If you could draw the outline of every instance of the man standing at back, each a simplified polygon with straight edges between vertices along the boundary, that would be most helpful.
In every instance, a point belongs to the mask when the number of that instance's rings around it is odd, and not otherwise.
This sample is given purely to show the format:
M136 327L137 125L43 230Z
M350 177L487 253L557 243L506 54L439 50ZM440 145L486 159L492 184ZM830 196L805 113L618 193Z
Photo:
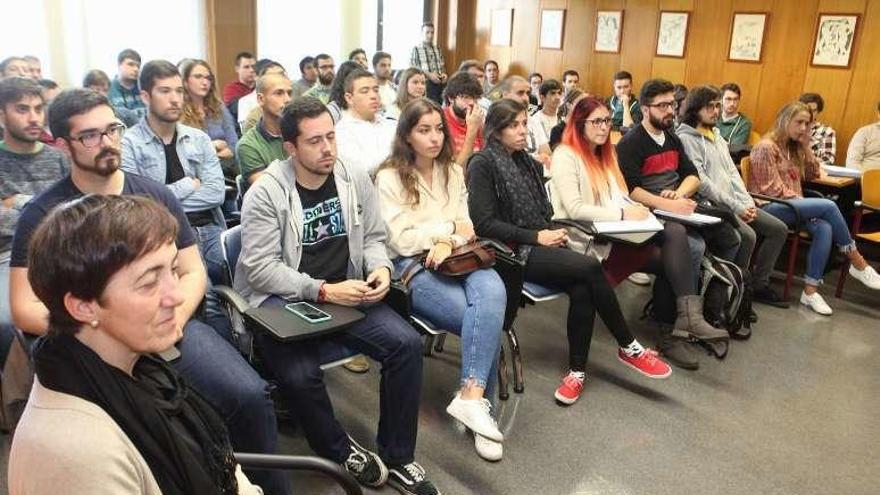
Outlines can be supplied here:
M380 164L388 157L397 127L395 122L380 115L379 87L375 77L365 70L356 69L345 78L345 108L342 117L336 125L336 137L338 144L339 159L348 167L362 170L372 176Z
M145 106L140 97L140 89L138 85L138 79L141 62L141 57L137 52L131 49L125 49L119 53L117 58L118 66L118 73L116 78L111 82L108 94L108 98L111 104L127 125L133 125L146 114Z
M235 71L237 75L237 80L229 82L223 89L222 99L225 105L229 107L240 98L253 91L255 82L256 74L255 68L256 60L253 54L249 52L241 52L236 55L235 62ZM237 111L232 113L237 116Z
M374 54L372 61L375 76L379 86L379 93L381 105L383 111L393 105L397 97L397 87L392 80L392 59L390 54L379 51Z
M433 23L427 22L422 25L422 32L423 38L422 42L412 48L410 58L410 66L419 68L425 73L427 80L426 96L439 104L442 102L442 95L447 77L443 55L439 48L434 43L435 28Z

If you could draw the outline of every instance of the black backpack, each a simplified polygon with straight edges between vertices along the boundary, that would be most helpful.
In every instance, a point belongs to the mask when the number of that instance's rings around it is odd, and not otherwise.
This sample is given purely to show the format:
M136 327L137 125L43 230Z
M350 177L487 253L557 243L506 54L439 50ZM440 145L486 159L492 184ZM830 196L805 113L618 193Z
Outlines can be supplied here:
M716 327L726 329L732 338L742 340L748 339L751 335L752 311L752 298L750 276L748 272L741 269L733 263L711 255L703 258L701 270L701 294L703 298L704 317L708 323Z

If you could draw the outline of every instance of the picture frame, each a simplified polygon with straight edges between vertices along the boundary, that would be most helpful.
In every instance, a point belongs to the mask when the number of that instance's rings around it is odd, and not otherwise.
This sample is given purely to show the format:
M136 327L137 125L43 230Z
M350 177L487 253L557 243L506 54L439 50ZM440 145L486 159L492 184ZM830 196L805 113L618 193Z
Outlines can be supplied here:
M729 42L728 61L756 63L761 63L770 15L768 12L734 12L731 23L731 33Z
M490 35L490 45L497 46L511 46L513 18L513 9L494 9L492 13Z
M601 53L620 53L620 49L622 41L624 14L624 10L597 10L595 35L594 38L594 52Z
M553 49L562 50L566 10L562 9L543 9L541 13L541 21L540 40L539 47L543 49Z
M690 12L684 11L661 11L658 21L657 39L655 55L661 57L684 58L686 51Z
M860 21L860 14L848 13L818 13L816 29L811 60L811 66L848 69L851 65Z

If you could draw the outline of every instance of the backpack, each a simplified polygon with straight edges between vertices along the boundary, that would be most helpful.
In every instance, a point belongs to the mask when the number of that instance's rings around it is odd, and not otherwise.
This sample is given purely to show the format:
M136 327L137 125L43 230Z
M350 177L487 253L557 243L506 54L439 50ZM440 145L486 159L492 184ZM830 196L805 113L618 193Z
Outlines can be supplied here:
M701 294L703 298L704 319L710 324L716 327L726 329L733 339L747 340L751 335L752 311L752 299L750 277L749 273L740 269L735 263L710 255L703 258L701 270Z

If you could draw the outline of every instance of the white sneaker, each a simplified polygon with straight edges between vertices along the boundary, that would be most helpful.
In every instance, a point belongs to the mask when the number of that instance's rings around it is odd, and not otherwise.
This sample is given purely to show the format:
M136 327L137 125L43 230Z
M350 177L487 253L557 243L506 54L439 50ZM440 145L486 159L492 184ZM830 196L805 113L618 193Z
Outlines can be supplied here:
M482 458L488 461L495 462L501 460L503 455L503 447L502 443L493 441L477 433L474 433L474 442L477 453Z
M800 303L806 305L816 313L827 316L832 315L833 311L818 292L809 295L803 292L800 299Z
M869 265L863 270L859 270L850 264L849 270L849 274L871 289L880 290L880 277L874 268Z
M503 441L503 435L498 429L496 424L490 413L491 406L488 399L465 400L457 393L446 409L447 413L451 415L473 431L493 441L498 442Z
M637 285L647 286L651 284L651 279L649 275L645 273L639 272L635 272L628 276L628 280L633 283Z

